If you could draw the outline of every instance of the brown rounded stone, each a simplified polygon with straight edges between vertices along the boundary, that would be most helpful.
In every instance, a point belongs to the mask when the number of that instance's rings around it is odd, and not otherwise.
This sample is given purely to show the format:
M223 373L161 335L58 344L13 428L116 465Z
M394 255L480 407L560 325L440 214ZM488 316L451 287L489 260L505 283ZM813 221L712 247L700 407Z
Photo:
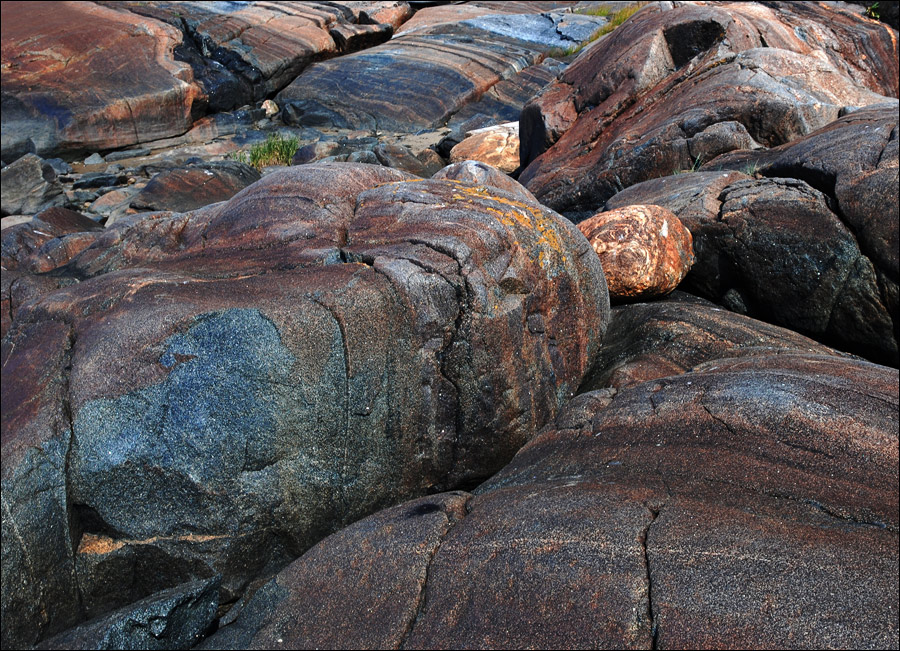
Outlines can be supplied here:
M691 234L671 211L655 205L633 205L621 209L600 213L578 225L598 255L605 271L611 299L629 299L664 295L675 289L688 272L694 261Z

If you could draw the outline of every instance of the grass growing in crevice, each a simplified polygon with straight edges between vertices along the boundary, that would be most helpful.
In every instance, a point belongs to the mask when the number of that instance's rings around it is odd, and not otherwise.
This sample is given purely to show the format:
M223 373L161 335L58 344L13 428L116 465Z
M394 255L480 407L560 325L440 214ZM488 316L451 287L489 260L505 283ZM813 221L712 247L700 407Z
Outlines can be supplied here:
M605 17L609 21L592 34L590 38L583 42L566 48L555 48L548 52L548 56L558 58L570 56L579 52L591 43L613 31L641 9L648 2L636 2L615 12L606 5L585 8L577 11L578 14Z
M231 154L230 158L250 165L259 170L266 166L289 165L299 146L299 139L294 137L285 138L277 133L273 133L263 142L252 146L249 151L243 150Z

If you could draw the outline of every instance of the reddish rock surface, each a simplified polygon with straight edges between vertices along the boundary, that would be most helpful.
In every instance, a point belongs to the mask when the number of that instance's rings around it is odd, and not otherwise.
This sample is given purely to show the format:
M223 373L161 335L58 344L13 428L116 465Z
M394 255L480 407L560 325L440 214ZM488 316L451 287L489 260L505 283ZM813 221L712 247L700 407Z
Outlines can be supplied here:
M889 27L845 11L816 4L764 6L754 3L720 5L713 3L664 10L660 4L645 8L601 42L583 53L534 103L524 108L521 123L523 182L543 203L566 212L595 211L614 193L634 183L688 169L730 150L779 145L804 135L836 119L844 106L868 105L897 94L897 37Z
M845 355L794 332L723 309L705 300L676 290L667 299L613 307L610 324L592 370L579 391L589 391L610 387L619 389L660 378L688 373L695 367L711 360L787 354Z
M691 234L671 211L654 205L633 205L616 210L600 213L577 225L600 259L603 266L611 299L631 300L665 295L675 289L689 271L694 259Z
M580 43L605 21L601 18L562 13L528 14L502 3L493 6L490 15L410 30L380 46L337 59L311 65L275 99L283 109L282 118L290 124L302 126L325 126L413 132L442 125L466 105L478 100L501 80L511 78L525 68L541 61L550 48Z
M519 149L518 122L510 124L499 125L476 130L453 148L450 153L450 162L455 163L467 160L481 161L506 173L513 173L519 166Z
M688 373L579 396L499 474L475 490L475 496L444 494L391 508L326 539L256 593L233 624L207 640L207 648L269 648L280 638L295 649L329 645L337 628L349 639L391 648L563 648L599 646L606 648L839 647L870 648L895 646L897 634L898 534L898 397L896 371L865 362L786 350L779 354L709 360ZM410 577L386 610L369 590L370 577ZM448 503L466 502L463 518ZM323 576L339 577L322 588Z
M381 166L315 164L271 174L226 202L188 213L139 214L116 223L51 279L79 281L18 304L3 350L3 464L4 528L17 527L19 538L4 538L3 645L29 643L79 621L193 578L222 574L222 601L236 600L250 579L279 567L333 530L383 506L425 491L473 484L497 470L572 395L588 369L607 322L608 298L600 264L575 226L538 204L502 190L452 181L423 181Z
M605 205L608 210L636 203L653 203L672 209L692 232L697 261L684 283L686 289L740 312L784 326L886 365L898 365L898 286L897 107L895 103L858 110L795 142L766 152L754 178L738 172L699 172L646 181L618 193Z
M174 59L173 49L182 42L181 32L170 26L125 11L93 3L4 2L2 6L3 159L15 158L25 152L82 151L116 148L185 133L192 124L192 106L202 93L189 66ZM34 25L42 25L37 33Z
M246 164L234 161L223 161L218 163L211 163L183 168L178 168L164 171L153 177L150 181L130 202L133 208L143 211L164 211L185 212L228 199L260 178L258 171Z

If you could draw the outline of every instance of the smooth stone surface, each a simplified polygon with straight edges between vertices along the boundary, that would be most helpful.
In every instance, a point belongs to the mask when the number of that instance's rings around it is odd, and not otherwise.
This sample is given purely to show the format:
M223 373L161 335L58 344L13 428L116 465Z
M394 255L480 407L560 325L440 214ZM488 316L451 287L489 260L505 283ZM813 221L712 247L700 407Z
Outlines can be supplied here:
M691 234L671 211L656 205L633 205L619 209L600 213L578 225L600 259L603 266L611 299L632 300L662 296L674 290L689 271L695 259Z
M865 362L786 349L779 354L707 360L691 372L579 396L500 473L475 490L473 496L446 493L392 507L331 536L286 569L249 601L242 615L210 639L210 644L238 633L245 648L271 648L280 638L292 648L330 646L336 637L389 648L563 648L600 646L605 648L764 647L892 647L897 637L898 527L897 512L897 372ZM385 608L369 577L410 577ZM447 505L465 501L464 518Z
M866 106L898 95L897 38L890 28L833 6L707 3L703 5L648 5L592 48L585 51L559 78L523 109L520 130L523 171L520 180L545 204L565 212L597 211L613 194L635 183L696 167L729 150L777 146L805 135L837 118L846 106Z
M182 41L182 33L174 27L106 5L91 3L35 3L4 2L2 10L3 112L3 160L25 153L80 152L113 149L185 133L192 124L192 107L202 93L189 66L174 59L173 51ZM85 42L93 45L88 51L84 49Z

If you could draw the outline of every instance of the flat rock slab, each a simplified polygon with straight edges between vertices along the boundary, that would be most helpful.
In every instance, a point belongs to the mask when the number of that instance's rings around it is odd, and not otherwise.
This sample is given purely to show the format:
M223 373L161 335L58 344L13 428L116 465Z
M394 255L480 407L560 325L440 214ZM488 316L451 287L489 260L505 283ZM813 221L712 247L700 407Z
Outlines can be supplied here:
M116 4L129 11L171 24L186 33L185 43L178 51L178 56L190 64L199 83L204 87L212 111L228 110L262 99L284 87L311 62L341 53L338 41L346 48L363 46L374 38L376 42L390 37L391 31L372 34L372 25L359 31L359 11L336 3L302 2L264 3L231 2L121 2ZM380 3L368 3L372 9Z
M869 105L897 95L897 39L890 27L838 9L816 5L707 4L666 9L666 5L649 5L577 59L559 78L523 109L520 128L523 183L545 204L567 213L596 212L613 194L638 182L694 168L725 152L777 146L805 135L839 117L844 107Z
M280 639L286 648L371 644L385 648L633 648L812 647L895 648L898 632L898 394L895 370L827 355L789 354L712 360L690 372L615 390L594 391L578 397L500 473L469 495L445 493L388 509L324 540L259 591L236 619L234 633L227 626L207 641L208 648L230 639L247 648L270 648ZM372 591L373 577L407 579L386 610ZM334 577L317 600L323 576Z
M153 177L150 181L131 201L131 207L144 211L164 211L185 212L228 199L260 178L259 172L247 164L234 161L223 161L216 163L209 163L164 171Z
M4 530L18 529L18 538L3 537L3 645L34 641L93 616L193 578L222 574L221 599L233 602L253 578L273 572L334 529L411 495L476 483L498 470L577 389L599 345L609 315L605 280L596 257L574 225L523 195L454 180L421 180L393 169L369 165L310 164L270 174L226 202L188 213L156 213L123 218L49 279L54 285L19 305L3 347L3 474Z
M584 16L576 19L573 14L549 13L545 14L520 14L443 24L402 35L381 46L311 66L277 96L276 101L283 109L283 119L289 123L304 126L325 126L387 130L407 133L443 125L465 105L478 99L501 80L513 77L523 69L539 62L550 47L580 42L558 34L557 27L565 21L579 21L599 27L604 19ZM509 29L514 23L519 31ZM534 30L537 23L544 29Z
M75 152L117 148L185 133L192 124L192 104L202 93L189 66L174 59L173 49L182 42L182 32L166 24L111 7L90 3L45 3L5 2L2 7L3 159L8 161L26 152Z

